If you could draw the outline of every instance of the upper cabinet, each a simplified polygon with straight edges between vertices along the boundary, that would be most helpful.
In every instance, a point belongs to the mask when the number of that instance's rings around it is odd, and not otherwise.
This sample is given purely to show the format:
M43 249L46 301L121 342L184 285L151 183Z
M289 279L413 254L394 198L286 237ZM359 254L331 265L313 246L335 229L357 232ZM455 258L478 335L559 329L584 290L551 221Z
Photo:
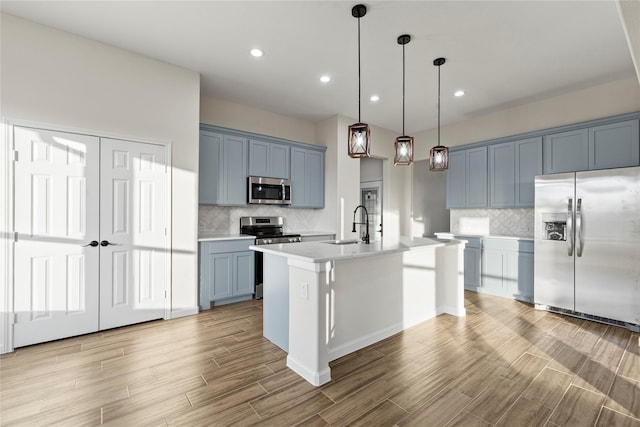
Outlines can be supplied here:
M518 138L505 138L473 144L466 148L457 146L450 152L447 176L447 208L509 208L522 207L529 208L534 206L535 175L636 166L640 165L640 112L577 124L533 132Z
M283 144L250 139L249 144L249 175L254 176L286 179L290 179L290 146Z
M301 143L208 125L201 124L200 136L199 203L228 206L247 206L247 177L252 176L286 179L291 179L292 189L292 208L324 208L325 147Z
M542 138L537 137L488 146L489 202L489 207L499 208L504 207L534 207L534 176L542 174Z
M634 119L619 122L587 127L570 131L544 135L544 174L554 173L636 166L640 164L640 151L639 120Z
M447 208L482 208L487 206L487 147L468 149L449 153L449 167L447 173Z
M291 207L308 208L324 208L324 152L316 150L293 147L291 149L291 172L292 194L292 202Z
M248 139L205 131L200 131L199 189L199 203L231 206L246 205L247 201L247 177Z

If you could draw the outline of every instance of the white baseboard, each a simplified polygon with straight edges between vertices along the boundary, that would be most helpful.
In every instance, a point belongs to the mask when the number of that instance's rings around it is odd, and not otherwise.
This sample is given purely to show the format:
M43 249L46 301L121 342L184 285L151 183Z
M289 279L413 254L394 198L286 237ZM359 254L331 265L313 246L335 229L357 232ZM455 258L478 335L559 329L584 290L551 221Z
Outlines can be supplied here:
M404 330L402 323L398 323L379 331L348 342L336 347L328 349L328 359L331 361L358 350L378 342Z
M452 306L441 306L439 307L438 308L438 315L441 314L447 313L455 316L462 317L466 316L466 311L465 307L459 308Z
M196 307L192 308L170 311L168 315L167 320L172 319L194 315L199 313L199 309L196 305Z
M296 361L289 355L287 357L287 366L294 371L299 375L310 383L315 386L319 386L331 381L330 369L328 366L324 369L320 371L316 372L308 369L300 364Z

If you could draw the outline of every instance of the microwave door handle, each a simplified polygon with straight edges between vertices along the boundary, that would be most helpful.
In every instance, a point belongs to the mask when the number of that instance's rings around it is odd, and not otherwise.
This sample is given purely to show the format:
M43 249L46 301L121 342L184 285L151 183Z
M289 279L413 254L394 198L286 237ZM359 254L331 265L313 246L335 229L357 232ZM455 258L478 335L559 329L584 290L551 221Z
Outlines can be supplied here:
M576 254L578 257L582 257L583 248L582 227L582 200L577 198L576 211Z
M282 190L282 197L281 199L284 203L285 199L285 184L283 183L281 184Z
M573 228L573 199L569 198L568 202L566 223L567 225L567 232L568 236L567 241L567 256L573 256L574 237Z

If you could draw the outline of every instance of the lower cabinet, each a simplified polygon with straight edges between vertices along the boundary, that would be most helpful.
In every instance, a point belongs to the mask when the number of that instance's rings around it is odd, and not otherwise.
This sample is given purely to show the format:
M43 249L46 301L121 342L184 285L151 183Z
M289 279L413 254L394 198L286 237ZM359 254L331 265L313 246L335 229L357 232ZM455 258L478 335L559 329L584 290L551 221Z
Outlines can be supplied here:
M254 239L245 239L243 240L229 240L200 242L199 258L200 264L199 297L199 305L201 310L209 309L212 303L216 306L251 299L255 291L254 272L254 252L248 248L254 243Z
M527 302L533 303L533 242L528 240L483 238L482 267L482 286L481 291L494 295L508 297Z
M467 242L464 251L464 289L477 291L481 284L482 247L482 239L474 237L463 237Z

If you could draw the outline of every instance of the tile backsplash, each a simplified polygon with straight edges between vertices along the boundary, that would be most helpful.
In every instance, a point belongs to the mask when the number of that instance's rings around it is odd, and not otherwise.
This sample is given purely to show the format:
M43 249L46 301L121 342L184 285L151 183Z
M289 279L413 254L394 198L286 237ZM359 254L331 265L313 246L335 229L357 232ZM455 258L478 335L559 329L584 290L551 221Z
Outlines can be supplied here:
M523 208L519 209L450 209L450 231L456 233L503 235L522 237L533 238L534 234L534 209L528 209Z
M318 219L322 211L317 209L293 209L276 206L257 205L253 205L249 207L231 207L204 205L199 205L199 232L224 233L229 233L234 234L239 232L239 225L240 217L245 216L280 216L284 217L286 231L306 231L317 230Z

